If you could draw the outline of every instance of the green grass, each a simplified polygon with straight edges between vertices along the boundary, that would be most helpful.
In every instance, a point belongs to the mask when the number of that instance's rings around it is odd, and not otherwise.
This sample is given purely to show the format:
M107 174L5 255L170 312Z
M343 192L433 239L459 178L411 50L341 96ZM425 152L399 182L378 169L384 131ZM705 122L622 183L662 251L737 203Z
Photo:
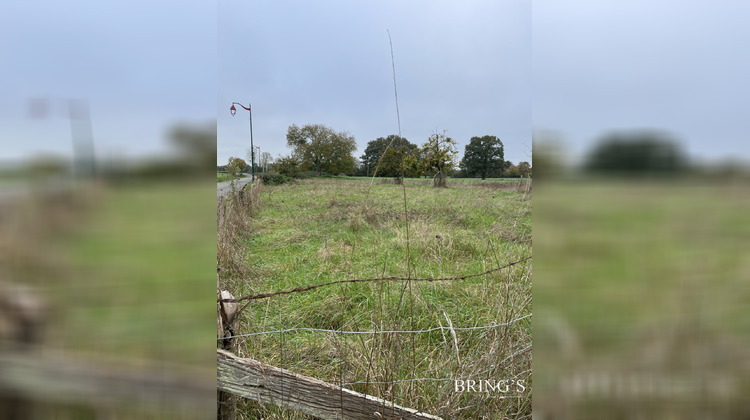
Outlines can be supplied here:
M628 341L629 337L652 320L662 321L663 314L690 313L709 325L723 325L724 330L750 333L750 325L745 317L736 317L735 310L750 299L748 288L742 286L747 279L746 253L742 244L750 235L749 199L745 188L728 189L718 185L689 186L675 182L660 184L599 184L554 186L540 194L539 211L535 226L540 240L535 244L546 276L540 276L534 296L544 308L564 313L575 328L592 337L591 344L617 349ZM574 296L582 305L567 305L562 296ZM722 301L720 308L710 302Z
M213 356L206 344L207 337L213 336L215 309L206 299L215 295L211 286L214 270L213 256L215 252L211 197L213 189L209 183L160 183L156 184L142 184L104 189L86 212L85 220L57 243L57 252L67 268L50 287L55 306L59 308L58 319L54 327L57 345L73 350L180 363L212 363Z
M514 181L517 185L520 181L520 178L486 178L484 181L480 178L448 178L449 181L466 182L482 182L486 183L499 182L508 182L513 183ZM530 178L524 178L522 182L530 182Z
M400 185L344 179L306 179L291 185L267 186L261 193L261 204L244 237L248 270L245 278L229 277L222 279L235 296L286 289L338 280L388 276L409 277L449 277L479 273L531 255L531 203L511 184L489 183L485 186L472 185L434 190L428 180L407 180L405 187L408 225L404 210L404 189ZM252 302L236 330L242 333L300 327L354 331L371 330L415 330L447 325L447 317L457 327L481 326L507 321L531 313L531 281L530 262L487 275L460 281L424 283L374 282L330 286L307 292L291 294ZM457 332L459 358L448 331L411 335L345 336L317 333L293 333L251 337L240 342L240 353L298 372L335 383L365 380L390 380L423 377L450 378L482 371L530 343L530 318L500 329ZM357 385L354 389L447 416L473 418L485 414L529 412L530 400L504 399L452 392L453 382L416 382L393 386ZM507 362L484 379L504 379L519 374L530 384L530 356L529 351ZM474 403L477 407L458 412L454 410Z
M483 180L480 178L459 178L447 177L448 182L479 182L488 183L503 182L518 183L520 178L487 178ZM311 175L310 178L342 179L353 180L368 181L372 179L372 176L350 176L342 175L344 176L324 175L319 177L316 175ZM414 178L408 177L404 179L408 182L432 181L432 176L425 177L423 176L418 178ZM375 182L379 182L382 180L392 179L392 177L383 177L379 176L375 178ZM528 182L530 178L524 178L524 182Z
M197 182L183 179L179 181L151 183L132 179L116 186L109 186L100 181L84 180L62 185L71 188L34 189L32 194L4 202L0 228L0 265L4 292L6 285L28 286L42 301L44 334L40 336L40 348L30 349L42 360L60 360L59 367L70 376L90 374L62 363L67 359L90 363L94 372L100 364L114 366L113 378L126 374L138 375L145 366L153 366L157 375L183 371L191 377L211 381L216 359L213 351L215 306L213 280L215 274L214 209L212 202L215 186L209 182ZM136 398L132 401L118 403L119 389L93 389L71 402L43 393L33 397L33 411L43 417L47 414L59 418L96 418L101 412L104 399L108 414L118 413L126 418L182 418L187 413L174 407L155 407ZM1 321L0 346L9 351L8 323ZM23 298L21 307L35 308L34 300ZM20 326L30 333L36 320L28 324L24 321ZM195 411L192 417L205 418L206 414Z
M559 380L561 376L586 371L609 372L610 377L627 377L633 372L647 372L674 382L676 377L700 378L711 375L729 380L745 378L734 390L741 392L732 398L721 397L721 407L746 407L742 385L747 389L748 367L741 368L750 340L750 318L746 316L750 293L750 275L746 247L750 232L750 196L747 185L673 181L656 183L620 182L545 185L537 189L534 240L537 274L534 287L535 313L535 369L540 373L538 383ZM664 389L650 401L665 410L659 418L686 418L712 399L709 392L691 396L664 398ZM611 397L598 412L584 406L573 418L600 418L615 411L632 413L647 402L639 401L624 407ZM549 389L543 393L537 388L539 409L549 403L553 412L558 397Z
M222 182L230 181L233 180L238 179L238 178L226 173L221 173L217 172L217 183Z

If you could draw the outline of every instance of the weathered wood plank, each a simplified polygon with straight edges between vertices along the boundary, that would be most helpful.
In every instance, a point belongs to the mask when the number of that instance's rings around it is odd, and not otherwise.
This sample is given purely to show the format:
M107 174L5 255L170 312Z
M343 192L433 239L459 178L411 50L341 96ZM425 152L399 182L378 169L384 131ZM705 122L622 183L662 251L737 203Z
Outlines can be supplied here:
M161 365L140 363L136 365L121 363L98 363L90 360L86 361L52 355L30 352L25 354L13 353L0 353L0 394L21 396L41 402L82 404L94 407L132 406L136 405L145 409L161 410L168 406L170 411L184 414L191 418L210 418L214 405L214 385L209 371L200 374L188 373Z
M326 420L331 419L401 419L432 420L441 418L408 408L368 395L359 393L313 378L304 376L250 359L244 359L217 348L217 386L220 390L260 402L275 405L321 418Z

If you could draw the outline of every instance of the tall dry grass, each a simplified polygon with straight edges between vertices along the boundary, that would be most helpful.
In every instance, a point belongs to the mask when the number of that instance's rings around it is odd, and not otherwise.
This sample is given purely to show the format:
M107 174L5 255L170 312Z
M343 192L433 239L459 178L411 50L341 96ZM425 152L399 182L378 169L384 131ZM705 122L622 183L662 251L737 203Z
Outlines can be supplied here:
M259 179L252 183L246 185L239 189L233 188L227 195L217 198L217 281L219 290L238 291L243 283L250 280L252 276L252 271L247 261L247 249L244 241L254 227L253 216L258 211L263 184ZM239 324L242 314L238 313L226 330L230 336L234 332L234 325ZM236 348L236 343L231 340L219 343L230 349Z
M243 242L253 225L252 218L260 204L260 199L263 186L261 180L258 180L239 189L232 188L228 195L217 198L217 269L219 273L220 285L223 289L231 289L229 283L246 278L249 273L247 261L247 250Z

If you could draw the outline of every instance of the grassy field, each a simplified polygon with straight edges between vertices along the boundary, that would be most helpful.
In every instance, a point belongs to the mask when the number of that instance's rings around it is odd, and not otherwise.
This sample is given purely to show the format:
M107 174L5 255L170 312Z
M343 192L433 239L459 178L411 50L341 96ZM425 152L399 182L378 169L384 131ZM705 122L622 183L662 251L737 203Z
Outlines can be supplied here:
M483 180L480 178L453 178L450 177L446 179L450 182L454 181L460 183L470 182L487 183L505 182L518 184L520 180L519 178L487 178ZM316 174L312 174L307 178L314 179L333 179L357 181L370 182L374 178L365 176L352 176L340 175L342 176L326 175L319 176ZM406 182L418 182L431 181L432 177L430 176L416 178L405 178ZM382 177L375 178L375 182L380 182L383 180L393 179L394 178ZM530 182L529 178L525 178L522 182Z
M746 399L750 369L745 352L750 344L750 319L747 315L747 304L750 300L750 267L746 249L750 234L750 196L747 185L675 180L671 182L613 182L542 185L537 191L534 225L534 245L537 273L534 286L535 334L536 407L559 415L559 389L549 388L543 391L542 383L550 384L592 371L600 372L598 378L635 382L631 379L651 375L651 381L635 390L642 398L621 398L622 390L599 382L593 399L579 398L579 402L599 401L599 410L581 404L582 411L568 412L570 418L601 418L616 412L628 413L622 418L638 418L638 410L658 407L661 418L686 418L708 408L711 413L731 413L713 418L741 418L748 415ZM716 377L728 382L728 394L716 394Z
M452 181L463 182L481 182L485 183L498 182L505 182L514 183L518 184L519 182L531 182L529 178L525 178L521 181L520 178L486 178L484 181L480 178L447 178Z
M223 272L223 283L235 296L286 289L339 280L384 277L450 277L480 273L531 255L531 198L516 191L516 183L449 181L449 189L433 189L429 180L407 180L405 186L345 178L303 180L291 185L265 186L260 195L260 204L241 237L247 265L243 272ZM295 332L248 337L240 340L237 353L334 383L366 381L385 382L415 378L443 378L394 384L356 384L348 387L449 418L520 416L530 413L531 383L531 317L507 326L469 331L436 331L420 334L343 335L318 332ZM338 285L251 302L241 317L237 332L246 333L293 328L316 328L348 331L421 330L440 326L471 327L507 322L531 313L531 265L529 261L493 273L464 280L432 282L369 282ZM454 392L452 378L479 373L474 379L524 379L527 391L506 400L492 395ZM287 418L295 417L280 410L255 407L248 417Z
M217 172L216 179L217 183L221 182L230 181L238 178L226 173L221 173Z
M215 311L210 296L215 296L211 285L215 274L213 204L214 184L183 176L179 181L148 182L139 180L113 185L91 180L59 183L67 188L46 188L40 183L23 195L0 203L0 293L6 292L5 285L29 287L42 304L27 298L26 308L43 308L26 312L42 314L39 330L32 321L19 323L26 338L41 330L38 348L28 350L40 357L40 367L53 360L61 372L72 377L87 377L92 374L67 365L63 360L90 362L95 373L99 364L115 367L111 373L115 379L127 372L137 376L146 365L157 375L169 376L174 372L185 372L210 384L214 381L215 356L212 347ZM121 389L100 388L80 393L72 402L46 391L37 394L40 399L25 405L34 409L32 417L81 418L122 415L126 418L184 418L186 413L177 406L153 407L150 393L118 405ZM8 332L17 326L6 307L0 322L0 351L7 351L13 343ZM201 411L192 407L192 418L206 418L215 411L209 392L207 410ZM25 375L27 383L42 383L45 378Z
M102 188L82 212L83 217L71 223L66 233L55 239L49 252L56 257L56 280L45 284L56 311L56 321L51 329L56 345L69 350L106 355L110 357L136 358L186 364L213 364L213 356L205 342L214 329L212 307L205 302L215 268L212 262L215 250L211 198L213 184L202 182L177 183L161 182Z

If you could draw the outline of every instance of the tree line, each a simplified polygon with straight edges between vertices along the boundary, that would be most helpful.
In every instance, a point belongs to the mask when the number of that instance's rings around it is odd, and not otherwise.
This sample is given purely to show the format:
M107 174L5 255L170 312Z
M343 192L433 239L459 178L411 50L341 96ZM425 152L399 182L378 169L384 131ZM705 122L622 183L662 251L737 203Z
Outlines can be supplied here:
M289 126L286 137L288 145L292 151L290 155L279 157L269 164L276 173L294 177L305 171L321 174L391 177L395 178L445 175L443 176L489 178L530 176L532 168L529 162L520 162L516 165L504 159L504 147L501 139L491 135L471 138L464 151L463 158L459 161L456 141L444 132L434 133L420 146L399 135L390 135L369 141L363 155L358 160L353 156L357 146L354 137L348 132L340 132L321 124L311 124L300 127L296 125ZM229 158L236 165L228 165L237 168L241 165L236 158Z
M577 164L572 164L564 158L565 152L564 144L556 133L546 132L534 134L533 145L534 165L537 179L557 178L569 176L620 177L629 179L682 176L692 174L701 176L725 173L741 174L737 167L724 165L714 166L704 166L692 164L687 153L678 139L671 134L660 130L648 129L628 129L607 132L600 136Z

